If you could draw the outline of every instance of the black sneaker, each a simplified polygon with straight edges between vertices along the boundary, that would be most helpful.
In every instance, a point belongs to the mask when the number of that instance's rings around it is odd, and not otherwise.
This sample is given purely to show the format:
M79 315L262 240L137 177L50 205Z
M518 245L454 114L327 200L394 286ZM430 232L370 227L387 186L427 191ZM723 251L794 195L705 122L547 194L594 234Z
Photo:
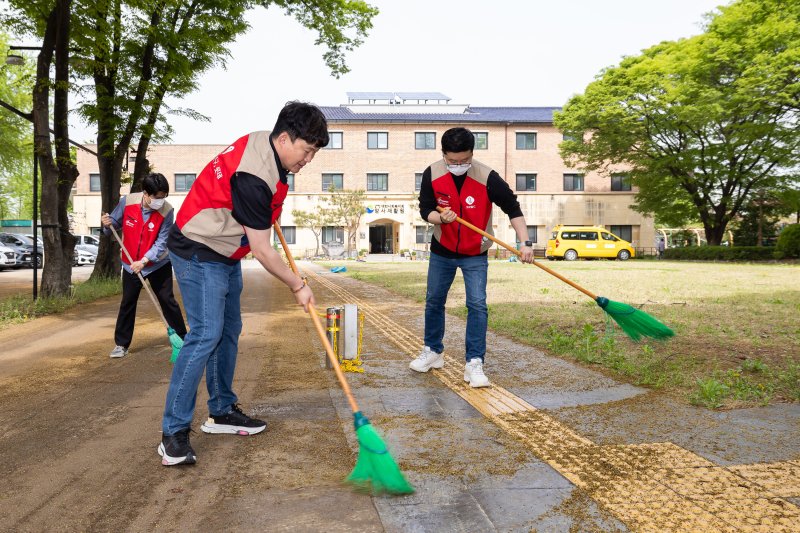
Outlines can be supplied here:
M251 418L243 413L238 405L234 404L231 409L227 414L214 416L210 415L206 422L202 424L201 429L204 433L223 434L233 434L245 436L252 435L259 433L266 429L267 424L263 421Z
M166 466L170 466L182 464L196 464L196 455L190 444L189 437L190 427L177 432L173 435L168 436L166 435L162 436L162 441L158 447L158 452L162 459L162 465Z

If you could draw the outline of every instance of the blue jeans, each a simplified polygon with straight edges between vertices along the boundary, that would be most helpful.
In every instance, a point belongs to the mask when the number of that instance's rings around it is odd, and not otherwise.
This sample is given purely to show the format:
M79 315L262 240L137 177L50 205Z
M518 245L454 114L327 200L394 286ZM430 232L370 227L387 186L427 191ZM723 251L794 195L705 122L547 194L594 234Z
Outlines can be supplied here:
M182 429L190 427L193 417L198 387L205 371L209 399L208 404L209 414L213 416L226 414L237 401L232 385L238 349L238 339L242 329L240 302L242 287L241 264L229 265L218 262L199 262L196 257L187 260L171 252L170 257L181 293L189 327L183 346L174 365L167 395L162 425L163 435L172 435Z
M425 327L424 344L437 353L441 353L444 349L443 340L445 328L445 303L457 269L461 269L464 280L466 296L466 306L468 310L466 332L466 350L465 355L467 362L473 358L484 359L486 348L486 337L488 317L488 309L486 303L486 292L488 265L488 259L485 255L454 259L447 258L431 252L428 271L425 313Z

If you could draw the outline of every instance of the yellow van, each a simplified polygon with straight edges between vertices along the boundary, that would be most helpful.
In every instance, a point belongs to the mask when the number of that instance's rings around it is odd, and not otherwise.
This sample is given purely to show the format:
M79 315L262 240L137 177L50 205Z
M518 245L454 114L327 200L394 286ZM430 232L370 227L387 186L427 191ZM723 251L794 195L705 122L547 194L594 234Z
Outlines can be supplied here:
M635 252L630 243L616 236L603 227L599 226L577 226L557 225L552 229L551 238L548 242L545 255L549 259L563 259L571 261L581 258L615 258L621 260L626 260L634 256Z

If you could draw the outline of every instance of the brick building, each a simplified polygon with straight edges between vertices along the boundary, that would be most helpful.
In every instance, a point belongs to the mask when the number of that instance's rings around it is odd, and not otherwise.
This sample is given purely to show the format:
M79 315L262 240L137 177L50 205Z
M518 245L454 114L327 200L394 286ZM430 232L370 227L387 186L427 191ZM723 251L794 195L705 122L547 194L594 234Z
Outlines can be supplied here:
M557 150L563 136L552 124L555 107L476 107L454 104L441 93L348 93L348 104L321 108L328 119L331 141L297 176L291 176L290 190L280 222L295 254L313 253L317 241L309 228L297 227L291 215L293 209L312 211L322 206L331 188L364 189L367 195L366 208L356 235L356 248L376 253L396 253L402 250L425 249L430 232L417 210L417 193L423 170L441 155L440 138L444 131L455 126L468 127L476 136L475 158L495 169L515 190L529 226L530 238L543 249L550 229L557 224L600 224L637 246L652 247L655 239L653 220L630 210L634 192L623 177L601 177L594 173L584 174L565 166ZM227 145L152 145L147 155L155 171L163 173L171 182L170 202L178 209L199 170ZM99 228L100 206L99 179L96 160L79 150L78 162L79 176L73 201L76 232L96 232ZM515 236L506 216L496 209L494 235L513 244ZM348 238L340 227L325 228L321 240L326 244Z

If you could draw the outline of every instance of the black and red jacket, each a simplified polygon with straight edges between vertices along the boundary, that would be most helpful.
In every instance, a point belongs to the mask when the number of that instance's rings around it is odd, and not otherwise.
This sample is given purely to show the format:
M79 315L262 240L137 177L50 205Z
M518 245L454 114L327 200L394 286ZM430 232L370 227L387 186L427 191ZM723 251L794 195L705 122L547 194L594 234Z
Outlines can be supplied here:
M437 206L445 208L449 207L461 218L493 235L492 206L497 204L510 219L523 215L516 197L507 184L498 174L489 167L475 160L465 176L451 176L443 159L434 163L424 171L420 191L420 216L427 221L427 217ZM457 223L434 225L431 252L448 257L464 257L485 254L493 242Z

